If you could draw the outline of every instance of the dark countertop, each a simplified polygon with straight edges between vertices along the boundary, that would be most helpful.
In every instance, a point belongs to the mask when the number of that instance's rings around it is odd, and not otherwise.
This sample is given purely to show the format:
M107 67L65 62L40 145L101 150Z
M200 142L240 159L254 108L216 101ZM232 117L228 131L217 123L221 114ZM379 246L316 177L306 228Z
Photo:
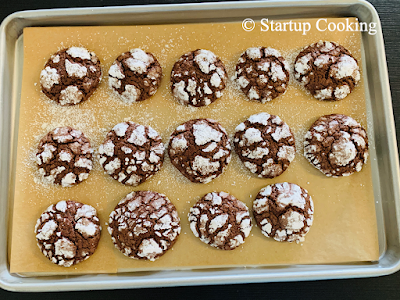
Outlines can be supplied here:
M117 290L58 293L12 293L0 289L0 300L23 299L71 299L75 298L88 299L144 299L148 300L155 299L245 299L333 299L400 299L400 272L387 276L375 278L302 282L253 284L239 285L227 285L144 289L134 290ZM400 0L370 0L377 10L381 19L384 37L395 120L397 124L396 129L397 138L400 138L400 51L396 48L400 47ZM182 0L177 1L167 0L134 0L130 1L122 0L40 0L36 1L16 0L1 0L0 5L0 21L8 15L17 11L32 9L37 9L120 5L151 4L171 3L202 2Z

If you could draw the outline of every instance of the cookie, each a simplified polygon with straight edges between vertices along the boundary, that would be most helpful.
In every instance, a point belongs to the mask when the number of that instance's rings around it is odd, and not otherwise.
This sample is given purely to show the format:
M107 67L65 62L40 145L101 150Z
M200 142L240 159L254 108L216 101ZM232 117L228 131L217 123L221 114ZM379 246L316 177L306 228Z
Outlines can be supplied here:
M188 216L191 230L196 237L200 238L201 241L213 247L224 250L232 250L244 243L245 238L249 236L252 226L249 211L246 205L228 193L222 192L213 192L207 194L202 198L191 208Z
M332 114L320 117L310 128L305 136L304 147L304 154L311 164L327 176L337 177L348 176L356 172L360 172L363 166L367 162L368 154L368 139L366 131L360 124L350 117L340 114Z
M104 142L100 145L98 150L100 163L103 167L106 173L116 180L126 185L136 186L142 183L159 171L163 163L164 157L164 145L158 133L151 127L138 124L129 121L117 124L107 135Z
M180 220L176 208L165 195L151 191L137 191L129 194L123 198L111 213L109 218L108 227L108 231L116 248L126 256L133 258L153 261L161 256L168 250L172 248L181 231Z
M263 103L270 101L285 93L289 82L289 68L286 61L277 49L261 47L254 47L252 48L248 48L241 56L236 66L235 74L232 79L235 85L242 90L249 99Z
M208 50L198 49L181 56L179 60L174 65L171 74L171 88L173 95L179 103L196 107L207 106L222 96L224 88L226 87L227 73L223 62L212 52Z
M253 203L253 212L256 223L266 237L271 237L280 242L303 242L307 233L308 233L313 222L313 218L314 208L312 199L306 190L296 184L284 182L269 185L260 190Z
M46 211L42 213L36 224L35 229L37 244L43 254L53 263L61 266L68 267L79 263L89 258L95 251L99 243L101 228L99 218L98 220L96 209L91 206L69 200L67 201L61 201L48 207Z
M340 45L333 42L321 41L309 46L302 50L296 58L294 68L295 77L317 100L341 100L351 93L360 80L360 70L356 59L350 53L347 49Z
M279 176L286 170L293 159L294 159L296 150L294 137L288 125L277 116L266 113L261 113L250 116L245 122L238 125L235 130L234 143L235 150L241 160L248 169L259 177L268 178L273 178Z
M81 131L68 127L58 127L48 133L40 140L36 156L36 162L39 168L39 173L43 178L46 183L55 184L65 187L69 187L77 184L88 178L89 173L92 169L92 151L89 140Z
M133 49L124 53L117 57L117 58L111 66L108 73L109 75L109 85L115 95L126 104L130 104L136 102L143 101L155 94L160 84L162 76L162 69L158 61L153 54L144 51L140 49Z
M217 121L209 119L194 119L188 121L177 127L171 136L168 148L168 154L173 165L187 178L192 182L197 183L207 183L222 174L222 173L229 163L231 159L231 149L230 140L225 130Z
M95 54L82 47L71 47L59 51L51 56L45 65L44 69L40 72L40 81L43 93L52 100L63 106L75 105L88 99L96 89L99 84L101 76L101 69L100 62Z

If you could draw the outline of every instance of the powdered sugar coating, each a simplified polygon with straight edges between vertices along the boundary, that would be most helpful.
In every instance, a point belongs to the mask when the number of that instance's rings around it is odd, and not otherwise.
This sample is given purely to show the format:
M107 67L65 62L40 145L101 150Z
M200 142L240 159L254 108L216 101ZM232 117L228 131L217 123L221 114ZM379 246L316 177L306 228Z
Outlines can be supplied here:
M331 74L329 75L339 80L346 77L352 77L357 83L360 79L360 75L359 68L357 62L352 56L346 55L342 55L337 62L337 64L331 67L330 73Z
M65 66L67 74L71 77L75 77L82 78L87 75L87 68L84 66L78 63L76 63L70 62L67 58L65 61Z
M361 170L363 165L367 162L368 152L368 139L365 129L353 119L347 116L339 114L333 114L320 117L311 127L305 136L304 149L304 154L311 164L327 176L337 177L350 175Z
M316 99L321 100L340 100L346 97L354 88L360 80L360 70L356 59L351 55L349 51L342 46L333 42L321 41L309 46L302 50L295 60L294 69L296 79L307 88Z
M59 83L60 77L60 76L55 68L51 68L48 66L43 70L41 71L40 76L40 82L43 87L47 89L51 89L52 86Z
M208 50L199 49L183 55L181 57L174 65L171 75L171 88L173 96L183 105L189 105L198 107L203 106L207 106L222 96L222 92L226 85L227 75L224 64L222 62L214 53Z
M163 255L169 249L173 246L181 231L180 220L175 207L165 195L150 191L138 191L129 194L123 198L111 213L109 218L108 231L112 238L115 247L125 255L131 258L148 260L153 261Z
M232 250L244 243L245 238L249 236L252 227L250 215L248 209L245 204L226 192L213 192L205 195L191 208L188 216L190 227L194 235L199 238L203 242L213 247L225 250Z
M98 150L100 162L107 174L116 180L126 185L136 186L142 183L159 171L163 163L164 157L164 145L161 138L155 130L150 127L134 123L129 121L117 124L107 135L105 141L100 146Z
M234 144L236 152L243 163L251 172L256 174L260 177L269 178L273 178L282 174L293 160L295 156L295 142L294 137L288 125L281 120L278 116L271 115L267 113L261 113L250 116L247 120L236 127L234 139Z
M162 69L158 61L152 53L147 52L137 48L121 54L117 58L111 66L108 73L109 77L109 86L115 96L126 104L130 104L148 99L155 94L160 84L162 76Z
M278 241L297 242L304 242L305 236L308 232L313 222L314 206L311 197L306 190L296 184L284 182L270 185L261 189L253 203L253 211L255 219L263 234L267 237L271 237Z
M93 254L97 247L100 237L100 233L101 229L99 220L95 209L91 206L70 200L68 201L61 201L56 204L49 206L47 210L42 213L35 226L35 232L38 246L42 252L50 261L61 266L69 267L89 258ZM84 207L90 207L91 214L87 214L83 215L78 213L80 209L87 209Z
M263 103L270 101L285 93L289 80L289 70L286 62L277 49L261 47L254 47L252 48L248 48L241 56L236 66L235 74L232 78L236 86L242 90L250 100L254 100Z
M195 141L196 145L201 146L212 141L215 142L220 142L223 134L220 130L216 130L211 127L205 122L201 122L193 124L193 134L195 138Z
M79 176L82 174L89 174L92 169L92 151L89 140L85 137L83 133L70 127L58 127L51 131L41 139L36 156L36 162L39 168L39 173L45 181L51 184L57 184L65 187L69 187L78 184L88 177Z
M168 151L172 164L186 177L192 182L201 183L207 183L221 174L229 163L231 158L231 150L230 141L226 132L218 122L210 119L195 119L187 122L179 126L171 136Z
M216 55L212 52L208 50L199 49L196 53L194 57L194 61L198 66L203 73L208 74L212 71L216 69L215 62L216 64L217 59Z
M81 47L71 47L66 50L66 51L68 54L75 58L80 58L86 60L91 60L91 56L95 56L86 49Z
M79 90L77 86L70 86L72 85L68 86L64 89L60 91L59 102L62 105L68 105L77 104L81 102L83 98L83 93Z
M101 71L100 62L94 53L82 47L71 47L59 51L50 57L40 75L40 81L43 93L52 100L63 106L74 105L86 100L90 97L97 87L100 81Z

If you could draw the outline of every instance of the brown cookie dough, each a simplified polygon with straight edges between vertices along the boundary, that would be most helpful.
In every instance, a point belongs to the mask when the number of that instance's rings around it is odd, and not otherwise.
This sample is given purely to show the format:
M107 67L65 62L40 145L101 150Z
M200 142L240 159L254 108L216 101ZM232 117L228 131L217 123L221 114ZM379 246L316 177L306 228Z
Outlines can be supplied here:
M307 233L308 233L313 222L313 217L314 209L311 197L306 190L295 184L286 182L269 185L260 190L253 203L253 212L257 225L265 236L274 238L277 241L298 242L303 242Z
M349 176L355 172L359 172L367 161L368 155L368 140L367 133L360 124L350 117L340 114L333 114L320 117L311 127L305 136L304 149L304 154L311 164L327 176L337 177L344 176Z
M206 106L210 104L222 96L222 92L226 86L227 74L225 67L221 60L211 51L200 49L185 54L174 64L171 75L171 88L173 95L181 104L195 106L195 107Z
M69 267L89 258L95 251L99 242L101 228L99 218L98 220L96 209L89 205L69 200L70 201L61 201L56 204L50 206L40 217L37 221L35 228L35 232L38 246L44 255L52 262L60 266Z
M47 97L61 105L65 106L77 104L86 100L91 96L96 89L100 81L101 73L100 61L95 54L82 47L71 47L59 51L50 57L40 75L40 80L42 91Z
M78 184L87 178L92 168L92 151L89 140L81 131L68 127L58 127L51 131L40 140L36 156L36 162L39 168L39 173L47 183L60 185L64 187L69 187Z
M207 194L202 198L191 208L188 216L192 233L203 242L213 247L225 250L232 250L244 243L244 239L249 236L252 226L249 211L246 205L228 193L222 192L213 192Z
M155 94L160 84L162 75L162 69L158 61L153 54L144 51L140 49L133 49L120 55L111 66L108 73L109 75L109 85L112 89L115 95L125 103L128 104L145 100Z
M342 46L333 42L321 41L309 46L302 50L296 58L294 67L295 77L317 100L340 100L346 97L353 90L360 80L360 70L356 59L351 55L349 51Z
M116 180L126 185L136 186L142 183L159 171L163 163L164 157L164 145L159 135L154 129L149 126L140 125L130 121L117 124L107 135L105 140L98 150L99 154L99 160L105 171L108 174Z
M231 159L231 147L229 138L225 130L217 121L209 119L194 119L186 122L179 126L171 135L168 150L169 156L173 165L187 178L194 183L207 183L221 174L229 163Z
M131 258L148 260L153 261L164 254L168 250L173 247L181 231L180 220L176 208L165 195L151 191L137 191L129 194L123 198L111 213L109 218L108 231L116 248L125 255Z
M249 99L264 103L268 102L285 93L289 80L289 68L285 60L280 53L280 52L273 48L257 47L249 48L241 55L236 66L235 74L232 79L235 84L242 90Z
M286 170L295 156L295 139L288 125L281 120L278 116L270 115L267 113L261 113L250 116L247 120L236 127L234 139L235 150L241 160L248 169L259 177L272 178L279 176Z

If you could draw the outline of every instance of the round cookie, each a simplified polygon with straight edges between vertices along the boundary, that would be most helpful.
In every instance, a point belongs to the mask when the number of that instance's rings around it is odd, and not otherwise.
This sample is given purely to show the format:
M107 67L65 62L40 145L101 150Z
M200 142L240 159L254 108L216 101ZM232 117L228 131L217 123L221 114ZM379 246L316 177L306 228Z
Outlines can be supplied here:
M49 206L47 210L41 215L36 224L35 229L37 244L44 255L52 262L60 266L69 267L89 258L95 251L99 243L101 227L96 210L92 206L69 200L70 201L61 201L56 204Z
M115 247L125 255L131 258L147 260L153 261L162 255L174 245L181 231L180 220L176 208L165 195L151 191L137 191L129 194L123 198L111 213L109 219L108 229Z
M277 49L261 47L254 47L252 48L248 48L241 56L236 66L235 74L232 79L236 85L240 88L249 99L264 103L272 100L285 93L289 82L289 68L286 61Z
M253 212L257 225L265 236L274 238L277 241L298 242L303 242L307 233L308 233L313 222L314 205L311 197L306 190L296 184L284 182L269 185L260 190L253 203Z
M294 137L288 125L281 120L278 116L271 115L267 113L260 113L251 116L244 122L238 125L235 130L234 142L235 150L241 160L248 169L259 177L272 178L279 176L286 170L293 159L294 159L296 150Z
M225 130L217 121L209 119L194 119L188 121L177 127L175 131L171 134L168 150L169 156L172 163L182 174L192 182L197 183L207 183L221 174L229 163L231 159L231 149L230 140Z
M109 75L109 86L117 97L125 103L128 104L145 100L155 94L160 84L162 76L162 69L158 61L153 54L144 51L140 49L133 49L124 53L117 57L117 58L111 66L108 73Z
M198 107L203 106L207 106L222 96L222 92L226 86L227 74L225 67L221 60L212 52L208 50L198 49L181 56L179 60L174 64L171 75L171 89L174 97L182 104Z
M100 81L101 73L100 61L95 54L82 47L71 47L59 51L51 56L45 65L44 69L40 72L40 80L42 91L47 97L61 105L65 106L77 104L86 100L91 96L96 89Z
M249 236L252 226L249 211L246 205L228 193L222 192L213 192L205 195L191 208L188 216L191 230L196 237L200 238L201 241L213 247L225 250L232 250L244 243L245 238Z
M136 186L142 183L159 171L163 163L164 157L164 145L158 133L151 127L138 124L129 121L117 124L107 135L104 142L100 145L98 150L100 163L103 167L106 173L123 184L127 185Z
M305 136L304 147L304 154L311 164L327 176L337 177L344 176L349 176L355 172L359 172L367 161L368 155L368 139L366 131L360 124L350 117L340 114L332 114L320 117L310 128Z
M302 50L296 58L294 67L295 77L317 100L341 100L351 93L360 80L360 70L356 59L351 55L349 51L342 46L333 42L321 41L309 46Z
M36 162L39 168L39 173L47 183L60 185L64 187L69 187L78 184L87 178L92 168L92 151L89 140L81 131L68 127L58 127L51 131L40 140L36 156Z

